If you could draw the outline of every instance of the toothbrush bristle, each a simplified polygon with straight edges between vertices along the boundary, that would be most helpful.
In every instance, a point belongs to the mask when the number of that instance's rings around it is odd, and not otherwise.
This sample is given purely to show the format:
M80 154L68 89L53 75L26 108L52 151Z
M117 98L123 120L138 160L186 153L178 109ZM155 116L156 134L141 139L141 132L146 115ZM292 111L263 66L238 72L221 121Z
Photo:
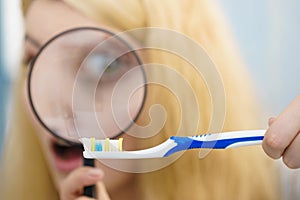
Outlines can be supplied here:
M123 148L123 143L122 145L123 141L123 138L119 138L118 143L119 151L124 151L122 150Z
M110 142L109 138L106 138L105 140L104 147L104 151L110 151L110 145L109 140Z
M96 141L95 144L95 151L102 151L102 145L100 141Z
M91 151L95 151L95 138L91 138L90 140L91 146Z
M97 140L94 138L82 138L81 140L84 144L86 150L91 151L102 151L106 152L113 151L123 151L123 138L120 138L116 140L111 140L108 138L107 138L103 140ZM89 145L86 144L90 143L89 144Z

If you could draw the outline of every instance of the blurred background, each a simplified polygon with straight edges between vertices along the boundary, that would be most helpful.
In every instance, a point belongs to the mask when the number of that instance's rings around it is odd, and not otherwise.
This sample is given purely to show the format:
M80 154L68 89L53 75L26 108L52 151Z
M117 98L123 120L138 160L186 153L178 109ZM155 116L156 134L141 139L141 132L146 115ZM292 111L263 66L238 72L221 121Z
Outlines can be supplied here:
M300 25L299 21L300 17L300 0L294 0L285 1L281 0L263 0L241 1L228 0L224 1L219 0L220 3L230 24L236 40L240 49L242 55L250 71L255 83L256 90L265 110L265 115L266 119L272 115L276 115L285 108L294 97L300 93L300 80L299 76L300 70L300 62L299 58L300 46Z
M218 0L214 0L221 5L238 45L240 52L250 71L255 84L258 97L263 106L265 114L263 116L267 123L267 118L271 116L276 115L298 94L300 94L300 62L298 54L300 51L300 25L299 21L300 15L300 1L296 0L282 1L284 0L263 0L241 1L228 0L224 1ZM16 70L20 62L22 36L23 34L22 20L19 0L2 0L0 5L1 9L0 42L1 45L0 62L0 146L7 126L7 119L10 108L11 96L10 89L16 78Z
M19 0L1 0L0 3L0 147L2 146L3 138L4 137L8 122L8 117L11 109L10 105L11 99L11 88L16 78L17 73L17 69L19 65L21 58L21 47L23 31L20 4Z

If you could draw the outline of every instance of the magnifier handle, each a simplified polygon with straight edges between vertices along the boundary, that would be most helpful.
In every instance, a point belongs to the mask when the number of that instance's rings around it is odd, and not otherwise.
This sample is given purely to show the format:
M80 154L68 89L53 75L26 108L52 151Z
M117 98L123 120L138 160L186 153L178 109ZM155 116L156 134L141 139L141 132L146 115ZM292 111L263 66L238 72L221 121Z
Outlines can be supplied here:
M94 198L96 197L95 192L95 185L92 185L84 187L83 194L85 196L90 197L94 197ZM94 167L94 159L88 159L84 158L84 166L89 166Z

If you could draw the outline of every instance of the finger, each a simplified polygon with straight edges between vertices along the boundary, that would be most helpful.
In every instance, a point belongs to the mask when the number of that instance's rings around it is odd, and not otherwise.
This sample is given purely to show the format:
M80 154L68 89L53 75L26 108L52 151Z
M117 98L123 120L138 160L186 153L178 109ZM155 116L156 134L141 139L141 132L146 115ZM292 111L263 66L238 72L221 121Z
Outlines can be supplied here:
M300 158L299 154L300 150L300 135L298 134L291 144L289 146L285 151L283 154L283 161L289 168L294 169L299 168L300 166Z
M110 200L110 198L108 194L105 186L103 182L98 182L97 185L97 196L99 200Z
M268 124L270 127L276 119L276 117L271 117L270 119L269 117Z
M96 199L84 196L82 196L75 199L76 200L96 200Z
M298 96L277 118L271 125L267 131L264 138L262 146L265 152L271 157L275 159L276 159L280 158L287 147L293 140L299 131L300 129L300 96Z
M82 194L82 191L85 186L87 186L95 184L103 178L104 174L100 169L89 167L80 167L72 172L63 182L60 188L61 189L60 193L61 197L61 199L74 199Z

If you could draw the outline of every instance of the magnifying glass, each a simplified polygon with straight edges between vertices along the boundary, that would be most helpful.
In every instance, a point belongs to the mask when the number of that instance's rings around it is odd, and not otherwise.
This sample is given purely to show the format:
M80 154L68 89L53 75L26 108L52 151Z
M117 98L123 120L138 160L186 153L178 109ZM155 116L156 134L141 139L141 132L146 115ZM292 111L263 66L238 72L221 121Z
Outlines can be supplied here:
M81 145L77 140L82 137L94 137L97 139L112 138L117 138L129 129L139 116L145 100L146 94L146 77L140 57L134 49L132 41L127 40L108 30L99 28L89 27L82 27L68 30L57 35L52 38L42 46L35 57L30 64L28 76L28 91L29 103L36 118L40 123L49 133L71 145ZM88 196L93 196L93 187L86 187L83 193ZM88 160L84 159L84 165L94 166L93 160Z

